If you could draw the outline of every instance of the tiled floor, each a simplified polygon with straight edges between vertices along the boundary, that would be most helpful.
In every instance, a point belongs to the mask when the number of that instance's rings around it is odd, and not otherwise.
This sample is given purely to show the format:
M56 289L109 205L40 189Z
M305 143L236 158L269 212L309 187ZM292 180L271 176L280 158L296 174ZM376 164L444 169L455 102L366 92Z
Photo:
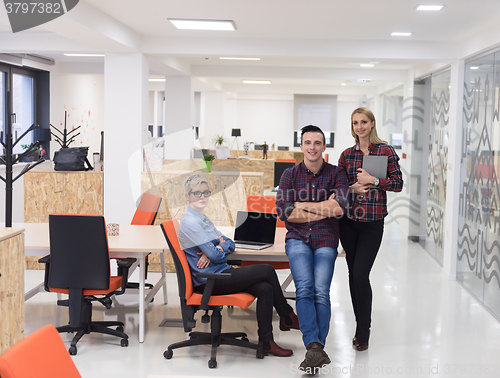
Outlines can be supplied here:
M500 377L500 323L481 306L457 283L446 279L435 261L418 244L408 241L395 225L387 226L383 244L371 276L374 293L374 307L369 351L357 352L351 348L354 324L347 280L347 270L344 258L338 258L331 289L332 311L331 329L325 349L333 362L321 371L319 376L352 377ZM157 326L166 317L180 317L175 275L168 274L169 304L163 306L160 293L147 313L146 340L141 345L138 341L137 312L132 295L119 296L112 310L106 311L99 305L94 306L94 319L118 319L125 322L125 331L130 335L130 345L123 349L116 337L97 335L87 335L78 343L78 353L73 359L83 378L145 378L150 376L179 377L292 377L302 375L296 369L304 357L304 348L299 331L281 332L278 327L278 316L274 317L275 339L280 345L295 350L291 358L266 357L262 360L255 359L255 352L227 346L219 348L217 369L209 369L207 365L211 349L206 346L176 349L171 360L163 359L163 353L169 343L186 339L183 328L164 328ZM46 324L60 325L67 322L67 308L56 308L56 294L42 293L26 302L26 335ZM236 309L223 311L223 331L244 330L252 341L257 341L255 314L255 306L247 310ZM43 272L29 270L26 275L26 286L31 287L42 280ZM209 326L198 321L197 330L208 330ZM63 333L63 338L69 346L69 337ZM283 271L279 278L286 277Z

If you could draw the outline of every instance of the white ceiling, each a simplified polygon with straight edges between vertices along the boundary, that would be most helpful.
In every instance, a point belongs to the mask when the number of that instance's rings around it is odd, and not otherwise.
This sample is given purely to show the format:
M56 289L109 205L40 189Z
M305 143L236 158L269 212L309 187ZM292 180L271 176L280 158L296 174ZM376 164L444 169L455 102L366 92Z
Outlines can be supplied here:
M0 6L0 52L34 53L53 57L57 60L88 62L103 61L103 58L63 58L63 52L144 52L150 59L151 76L188 74L207 83L213 88L231 92L308 93L361 93L389 83L397 85L408 79L409 75L417 76L435 70L500 42L500 33L497 26L500 18L500 0L416 0L142 0L80 0L79 4L67 14L44 25L22 32L12 34L5 9ZM166 18L185 18L233 20L238 28L235 32L177 30ZM423 12L414 10L418 4L444 4L444 8L437 12ZM273 84L266 86L241 85L241 79L269 79ZM220 61L219 56L260 57L261 61ZM408 31L414 33L409 37L390 37L393 31ZM375 63L374 68L359 68L360 63ZM357 83L360 78L372 79L370 83Z

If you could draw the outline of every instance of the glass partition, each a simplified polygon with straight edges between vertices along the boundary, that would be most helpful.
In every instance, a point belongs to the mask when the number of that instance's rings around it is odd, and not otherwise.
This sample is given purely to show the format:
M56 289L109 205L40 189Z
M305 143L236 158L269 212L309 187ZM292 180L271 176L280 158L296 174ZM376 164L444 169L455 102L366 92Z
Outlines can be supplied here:
M498 183L498 175L500 148L499 115L500 61L500 51L474 60L465 64L461 160L461 180L459 210L457 278L465 287L495 315L500 318L500 246L499 242L500 230L500 189Z

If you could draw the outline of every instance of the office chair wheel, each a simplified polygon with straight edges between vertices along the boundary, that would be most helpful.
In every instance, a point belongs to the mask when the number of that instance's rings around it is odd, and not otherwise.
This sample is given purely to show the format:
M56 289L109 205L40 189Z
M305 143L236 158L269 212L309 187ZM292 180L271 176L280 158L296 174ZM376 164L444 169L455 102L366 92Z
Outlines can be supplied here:
M121 339L121 346L123 347L127 347L129 344L128 339Z
M171 359L173 355L173 351L168 349L163 353L164 357L164 358L169 359Z
M217 366L217 362L216 360L212 360L212 359L208 361L208 364L209 368L216 368Z
M124 330L124 327L122 326L118 326L116 329L116 331L121 332L125 331Z
M256 353L256 357L259 359L264 359L264 355L265 356L263 351L259 350L261 351L258 350Z
M75 355L77 354L77 350L76 346L71 346L69 349L69 354L71 355Z

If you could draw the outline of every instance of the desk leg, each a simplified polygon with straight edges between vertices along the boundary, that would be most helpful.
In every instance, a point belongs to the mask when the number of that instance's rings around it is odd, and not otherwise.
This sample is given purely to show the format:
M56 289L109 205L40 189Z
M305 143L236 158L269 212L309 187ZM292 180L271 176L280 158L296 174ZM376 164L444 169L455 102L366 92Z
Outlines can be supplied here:
M289 286L293 279L293 277L291 273L290 273L285 280L281 286L285 298L296 298L296 293L294 292L287 292L286 290L288 286Z
M162 277L161 278L163 286L163 290L164 304L168 304L167 291L166 269L165 266L165 259L164 252L161 252L160 254L161 266L161 273Z
M143 253L139 260L139 341L140 343L144 342L145 315L145 273L143 268L145 265L145 257Z

